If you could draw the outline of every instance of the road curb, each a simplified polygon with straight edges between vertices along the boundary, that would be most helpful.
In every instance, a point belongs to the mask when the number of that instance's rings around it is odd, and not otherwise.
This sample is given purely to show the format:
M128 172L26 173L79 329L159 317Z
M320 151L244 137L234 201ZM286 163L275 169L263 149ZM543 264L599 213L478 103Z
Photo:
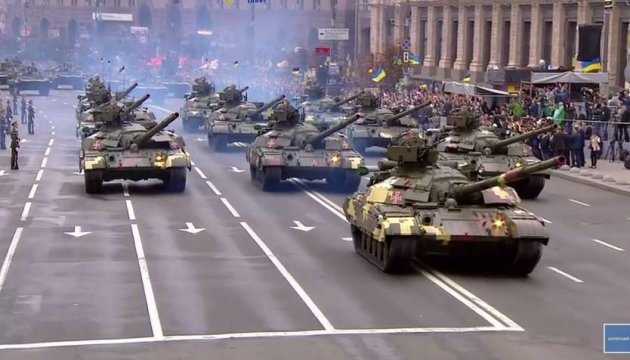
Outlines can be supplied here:
M626 185L619 185L607 184L593 179L589 176L584 176L577 173L571 173L565 170L552 170L553 176L570 181L586 185L623 195L630 196L630 188ZM629 188L627 189L621 188L621 186L625 186Z

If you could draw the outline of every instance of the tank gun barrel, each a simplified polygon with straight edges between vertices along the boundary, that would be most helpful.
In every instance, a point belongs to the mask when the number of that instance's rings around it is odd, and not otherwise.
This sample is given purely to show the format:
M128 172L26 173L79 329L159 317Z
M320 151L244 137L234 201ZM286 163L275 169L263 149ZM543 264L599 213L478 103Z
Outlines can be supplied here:
M146 100L150 98L150 96L149 94L145 94L145 95L136 101L128 107L124 109L123 114L123 116L127 116L128 115L133 111L143 104Z
M260 108L255 111L249 115L250 118L254 118L270 108L274 106L280 102L285 99L285 95L282 95L278 97L265 104Z
M122 92L116 95L115 99L118 101L119 100L121 100L128 96L138 85L138 84L139 83L135 82Z
M553 130L558 126L554 125L551 125L537 129L506 139L498 141L491 145L491 150L495 150L508 145L526 140L534 136L548 132Z
M412 107L412 108L402 112L386 118L384 122L390 123L413 113L419 110L430 105L432 103L428 102L426 102L414 107Z
M248 90L249 88L249 86L245 86L245 87L239 90L239 94L240 92L241 94Z
M358 114L355 114L348 117L340 123L328 129L321 132L314 137L307 140L304 145L312 144L317 142L350 125L362 117Z
M179 117L179 114L176 112L169 115L154 127L150 129L146 132L132 141L139 146L141 146L159 132L165 128L176 119Z
M510 170L498 176L464 185L458 186L453 190L453 195L456 197L485 190L497 186L502 186L528 177L532 174L547 169L560 166L564 164L565 160L563 156L559 156L531 165Z
M365 93L365 91L363 90L356 94L340 100L334 103L327 107L328 109L332 109L340 106L350 102L356 99Z

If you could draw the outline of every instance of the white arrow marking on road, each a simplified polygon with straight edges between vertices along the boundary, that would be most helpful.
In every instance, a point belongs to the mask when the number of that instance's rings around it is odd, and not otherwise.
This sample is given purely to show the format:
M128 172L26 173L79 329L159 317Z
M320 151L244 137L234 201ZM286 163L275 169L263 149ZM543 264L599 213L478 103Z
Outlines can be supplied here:
M200 142L207 141L205 139L201 138L196 138L195 141Z
M290 228L298 230L305 232L307 232L315 228L315 227L306 226L304 225L299 221L293 221L295 224L295 226L290 227Z
M352 237L343 237L342 239L343 241L347 241L349 242L353 240Z
M245 171L246 170L239 169L236 167L231 167L231 170L228 171L236 173L241 173Z
M191 222L187 222L185 223L187 228L185 229L178 229L181 231L187 232L193 234L195 234L205 230L205 228L195 228L194 224Z
M0 170L0 176L4 176L9 174L5 173L5 170Z
M92 232L83 232L81 226L75 226L74 231L72 232L65 232L65 234L72 236L76 238L78 238L89 234Z
M78 175L83 175L84 174L83 170L79 172L73 172L73 174Z

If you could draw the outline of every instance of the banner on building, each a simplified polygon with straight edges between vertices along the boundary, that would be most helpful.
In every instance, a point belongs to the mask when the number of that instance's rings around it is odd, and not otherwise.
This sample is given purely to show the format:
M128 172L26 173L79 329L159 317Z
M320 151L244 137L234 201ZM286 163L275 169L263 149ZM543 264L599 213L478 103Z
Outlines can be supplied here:
M589 62L600 58L601 54L601 46L602 24L590 24L586 25L578 25L578 44L576 60L580 62Z

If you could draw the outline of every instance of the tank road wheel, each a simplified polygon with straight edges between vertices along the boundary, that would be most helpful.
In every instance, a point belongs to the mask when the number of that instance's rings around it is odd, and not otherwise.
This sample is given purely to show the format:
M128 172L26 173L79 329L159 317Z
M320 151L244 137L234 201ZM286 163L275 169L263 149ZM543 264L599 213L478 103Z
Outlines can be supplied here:
M542 245L540 242L532 240L520 240L514 245L513 249L515 250L513 259L506 269L508 274L518 277L526 277L535 269L542 256Z
M371 235L352 225L352 234L354 247L357 253L371 262L384 272L389 273L402 273L410 270L415 253L415 239L411 238L398 236L386 238L384 242L378 241Z
M167 176L164 181L164 184L168 192L184 192L186 187L186 179L187 175L186 172L186 168L172 168Z
M226 151L227 149L227 140L225 136L208 134L207 136L208 140L208 144L211 151L215 151L219 152Z
M536 176L536 175L519 181L512 184L512 185L520 197L524 199L533 199L537 198L542 191L545 185L546 179L542 176Z
M255 175L254 182L257 187L264 191L273 191L277 189L280 183L281 179L281 168L277 167L264 167L255 170Z
M101 170L85 170L84 173L84 177L85 187L86 193L91 194L96 194L101 192L102 190L103 179L103 175Z

